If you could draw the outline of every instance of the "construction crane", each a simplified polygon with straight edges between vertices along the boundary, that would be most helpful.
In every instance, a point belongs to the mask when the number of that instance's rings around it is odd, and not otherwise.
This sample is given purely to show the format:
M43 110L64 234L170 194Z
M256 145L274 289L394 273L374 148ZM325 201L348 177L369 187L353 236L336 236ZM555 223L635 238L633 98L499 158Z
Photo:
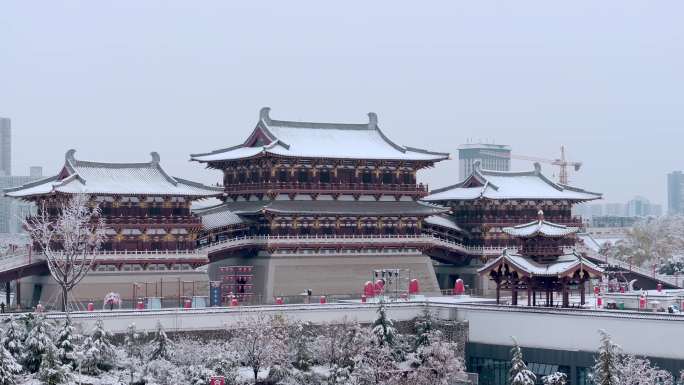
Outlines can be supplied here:
M574 171L579 171L582 165L582 162L573 162L566 159L564 146L561 146L561 151L560 158L554 159L550 159L535 157L521 155L511 154L510 158L514 159L531 161L549 164L559 166L560 170L559 175L559 180L560 184L567 185L568 183L568 167L573 167ZM487 155L498 157L505 157L504 155L494 152L482 152Z

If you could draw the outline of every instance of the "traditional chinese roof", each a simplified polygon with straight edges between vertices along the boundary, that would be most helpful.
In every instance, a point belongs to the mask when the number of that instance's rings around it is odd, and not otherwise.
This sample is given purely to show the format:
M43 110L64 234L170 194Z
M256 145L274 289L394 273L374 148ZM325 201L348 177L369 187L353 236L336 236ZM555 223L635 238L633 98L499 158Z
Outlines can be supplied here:
M218 187L212 187L182 179L169 176L160 165L160 156L155 152L151 152L152 160L146 163L103 163L78 160L74 158L75 150L69 150L65 156L65 163L61 171L58 175L29 183L19 187L4 190L7 196L25 198L55 193L74 194L82 193L96 195L146 195L181 196L201 198L222 195L222 189Z
M518 237L527 238L538 236L555 237L564 237L578 232L580 228L574 227L570 227L546 221L544 219L542 210L540 212L540 216L538 220L529 223L516 226L503 228L502 231L510 235Z
M191 160L208 163L249 158L264 154L292 157L344 159L412 160L417 161L438 161L448 159L449 154L402 146L393 142L379 129L376 113L369 113L369 122L361 124L321 123L274 120L269 117L270 108L264 106L260 113L260 119L252 133L243 144L202 154L191 154Z
M477 161L471 175L462 182L458 184L435 190L422 200L433 202L457 201L482 199L505 200L555 200L588 201L602 198L602 194L587 191L582 189L554 182L542 174L540 165L535 162L535 169L531 171L518 172L483 170Z
M436 206L413 201L367 201L319 200L315 201L307 200L257 200L255 201L227 202L221 205L206 210L218 210L219 207L238 215L251 215L266 212L285 214L337 215L369 216L380 215L411 216L428 216L443 213L448 210ZM198 211L199 216L207 211Z
M218 228L238 225L247 223L246 221L238 215L230 210L224 205L220 205L214 207L199 211L197 213L201 219L204 230L212 230Z
M575 252L559 256L555 261L546 263L540 263L529 257L516 254L505 251L502 255L490 261L483 267L477 270L481 274L486 274L493 270L500 269L517 272L520 277L572 277L577 270L587 272L590 276L597 277L602 276L603 270L596 265Z
M456 231L461 232L462 230L450 216L445 214L438 215L433 215L425 218L425 223L434 226L438 226L452 230Z

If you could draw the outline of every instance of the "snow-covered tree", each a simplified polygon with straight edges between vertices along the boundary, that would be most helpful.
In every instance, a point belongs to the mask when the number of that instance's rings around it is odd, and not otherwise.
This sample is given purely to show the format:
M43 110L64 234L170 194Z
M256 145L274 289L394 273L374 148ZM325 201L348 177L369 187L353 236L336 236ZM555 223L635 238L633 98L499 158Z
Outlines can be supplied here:
M467 379L464 363L457 355L457 344L446 340L440 331L432 331L425 337L429 344L421 345L417 352L418 363L413 372L409 374L409 383L416 385L448 385L452 383L457 379L463 380Z
M665 370L660 369L656 366L652 366L648 359L636 357L631 355L625 355L620 361L617 366L617 371L620 377L619 385L674 385L674 379L672 374Z
M427 305L421 315L416 320L414 327L416 337L414 343L414 351L419 349L422 346L429 345L430 343L429 336L434 330L432 313Z
M134 359L142 359L142 349L143 337L137 330L135 323L131 323L127 328L126 334L124 338L124 348L126 353L129 358Z
M44 315L40 315L35 317L34 321L32 322L33 326L27 335L25 343L25 350L23 354L22 360L24 368L33 374L39 370L43 356L49 349L56 349L51 338L52 331L52 327L46 319Z
M151 360L156 360L160 359L169 360L171 357L170 342L162 325L158 320L157 327L154 338L152 342L153 348L151 355Z
M82 370L86 373L93 374L97 374L101 371L107 371L111 369L114 363L115 353L115 349L111 341L111 334L104 329L102 320L98 320L91 334L85 340L82 346L83 358L81 365Z
M258 314L253 316L247 317L239 321L232 341L234 346L234 350L238 353L240 361L246 366L252 369L254 376L254 383L257 384L259 371L268 368L273 365L286 363L288 351L287 344L287 332L280 322L262 314Z
M76 356L77 342L79 338L75 331L70 317L68 315L63 325L60 329L55 344L58 350L58 357L61 362L75 368L76 364Z
M314 358L313 356L312 347L314 338L309 325L298 321L288 324L289 359L293 367L303 371L309 370L313 363Z
M76 194L70 199L59 203L58 215L51 215L45 203L36 216L29 217L25 222L25 226L32 239L38 244L45 257L51 276L62 289L61 306L62 311L68 312L68 294L88 273L91 269L95 260L94 250L99 249L105 237L104 221L100 213L99 207L86 194Z
M12 355L4 346L0 346L0 385L15 385L15 375L21 372L22 368L17 362L15 358Z
M674 255L684 253L684 217L680 216L669 216L660 218L646 218L637 222L627 233L625 238L606 248L602 251L609 255L632 263L636 265L640 266L649 261L656 262L664 261L669 259Z
M374 337L369 329L362 327L357 322L351 321L345 317L339 323L331 323L324 326L319 332L314 343L314 352L317 362L328 365L331 368L349 368L353 366L353 361L354 357L366 350L373 344Z
M562 372L555 372L551 374L543 377L542 381L544 385L566 385L567 383L567 374Z
M21 360L24 350L24 346L23 342L24 338L24 334L19 325L15 320L14 316L10 316L7 322L7 326L1 340L0 344L17 360Z
M619 346L614 343L609 335L604 330L600 330L599 332L601 336L601 344L598 351L593 368L592 378L595 385L621 385L620 374L618 368L621 353Z
M388 383L392 376L396 375L399 369L394 359L394 355L389 345L386 344L382 346L378 345L372 345L362 354L357 355L354 360L354 367L349 378L348 384L355 385L383 385Z
M377 312L378 314L376 320L373 322L372 327L373 334L376 336L377 342L380 346L386 345L390 346L394 345L397 332L394 326L393 320L387 315L387 309L384 301L381 299Z
M65 365L59 360L57 348L53 345L47 347L42 357L41 363L38 372L38 376L43 385L57 385L62 383L69 377L69 369L68 365Z
M523 355L520 347L516 339L513 337L514 345L511 351L511 368L509 371L509 381L510 385L534 385L536 381L536 375L528 369L523 359Z

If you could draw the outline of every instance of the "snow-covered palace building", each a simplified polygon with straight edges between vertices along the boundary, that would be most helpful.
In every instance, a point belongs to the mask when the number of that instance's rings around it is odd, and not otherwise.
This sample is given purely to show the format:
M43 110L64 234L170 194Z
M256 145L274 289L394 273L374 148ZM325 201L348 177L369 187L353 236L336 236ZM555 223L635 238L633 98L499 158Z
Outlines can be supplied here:
M196 250L197 240L202 230L202 220L191 212L191 205L194 201L223 195L222 189L170 176L161 168L159 155L153 151L151 161L139 163L106 163L77 160L73 149L66 153L64 164L57 175L18 187L5 190L5 195L36 203L38 211L47 210L50 215L56 215L61 201L75 194L86 194L99 205L106 227L106 238L96 259L94 270L73 291L74 298L81 301L100 300L109 292L116 292L129 300L137 289L137 296L163 296L164 290L175 293L180 281L202 282L205 292L208 281L207 273L195 270L208 262L206 256ZM22 279L22 284L17 285L17 298L23 294L26 301L33 304L42 299L44 303L53 300L58 290L49 275L39 275ZM40 253L35 252L34 261L40 260ZM47 267L43 265L43 274L47 273ZM134 283L139 283L135 290Z
M417 172L447 158L448 154L401 146L390 140L379 128L376 114L369 113L369 122L358 124L322 123L275 120L269 116L269 108L262 108L257 125L242 144L206 153L192 155L191 159L223 173L225 202L198 213L213 227L208 233L208 244L233 237L237 233L252 238L244 247L229 241L209 248L210 258L231 265L249 264L254 266L256 287L268 298L277 295L296 295L310 288L315 295L330 293L360 293L364 281L372 279L371 273L374 269L397 268L409 270L412 278L418 278L424 291L435 292L439 290L430 258L421 252L426 242L420 237L427 218L448 211L443 208L418 201L428 193L427 186L417 183Z

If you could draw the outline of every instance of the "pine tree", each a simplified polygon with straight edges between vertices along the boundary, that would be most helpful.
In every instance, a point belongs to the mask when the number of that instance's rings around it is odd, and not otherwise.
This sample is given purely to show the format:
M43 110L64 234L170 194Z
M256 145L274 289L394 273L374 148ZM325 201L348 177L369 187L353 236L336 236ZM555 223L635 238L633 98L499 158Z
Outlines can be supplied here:
M153 341L154 349L151 356L151 360L162 359L168 360L170 357L169 345L170 343L161 323L162 322L157 322L157 330Z
M385 303L382 299L379 304L378 312L378 316L374 322L372 330L377 339L378 345L381 346L387 345L391 346L395 343L396 330L394 327L393 322L387 315Z
M562 372L555 372L551 374L543 377L542 380L544 385L566 385L567 383L567 374Z
M38 377L44 385L57 385L62 383L68 378L68 366L62 364L59 359L57 350L53 345L48 347L43 355L38 373Z
M21 372L22 368L17 362L10 352L2 346L0 346L0 385L15 385L15 375Z
M429 337L434 328L432 315L430 311L429 307L426 307L423 312L421 316L417 318L414 328L415 328L416 338L414 342L414 351L418 350L420 347L425 346L430 344Z
M131 323L128 327L124 340L124 347L127 354L129 358L136 358L140 359L142 355L142 335L137 331L135 323Z
M98 320L91 334L84 342L82 348L84 356L81 366L85 373L94 374L98 374L101 370L105 371L110 370L113 364L115 350L111 342L111 335L104 328L102 321Z
M599 332L601 336L601 345L599 348L597 357L595 359L595 364L593 368L593 383L597 385L619 385L620 383L618 370L617 369L620 357L620 348L613 342L608 334L604 330L600 330Z
M512 358L511 361L511 368L509 371L509 379L510 385L534 385L536 381L536 375L528 369L523 359L523 355L517 340L513 337L514 345L511 351Z
M75 368L76 364L76 342L78 338L75 334L75 329L70 318L67 314L67 319L58 334L57 340L55 344L58 350L58 357L61 362Z
M11 355L15 360L21 360L22 355L24 351L24 346L23 341L24 337L21 329L19 325L15 320L13 316L11 316L7 324L7 327L0 343Z
M44 315L38 315L32 322L33 327L28 334L25 343L25 351L23 355L23 361L25 369L33 374L38 371L44 354L49 348L55 348L54 344L50 336L51 332L51 326L46 319Z

